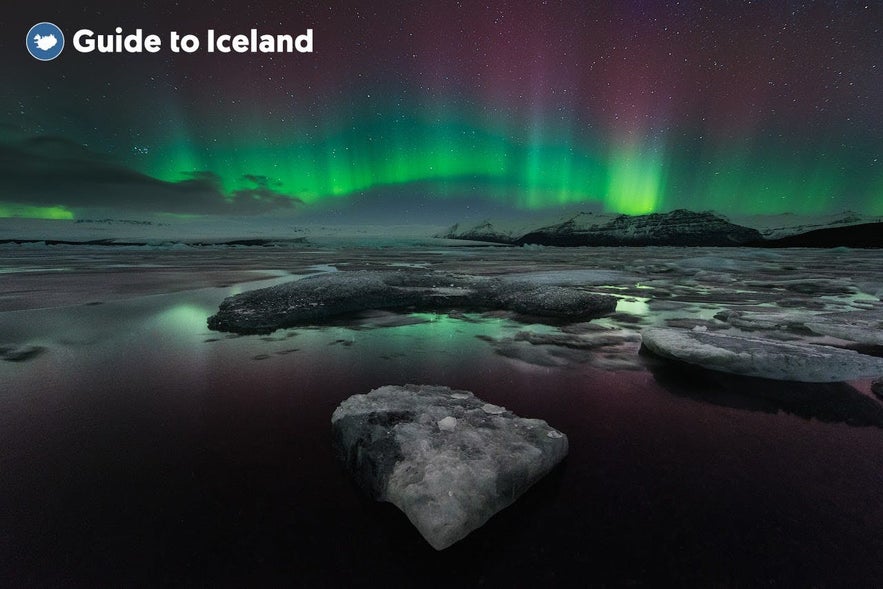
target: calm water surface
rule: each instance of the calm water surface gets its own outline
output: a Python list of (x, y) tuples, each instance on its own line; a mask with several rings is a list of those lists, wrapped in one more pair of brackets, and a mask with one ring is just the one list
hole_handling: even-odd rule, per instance
[[(498, 248), (241, 250), (150, 251), (91, 248), (7, 248), (0, 263), (0, 344), (41, 346), (45, 351), (25, 362), (0, 361), (0, 580), (3, 586), (206, 585), (380, 586), (568, 586), (678, 583), (705, 586), (875, 586), (883, 576), (883, 428), (858, 425), (871, 384), (781, 386), (783, 394), (765, 394), (768, 383), (672, 370), (638, 354), (640, 326), (670, 320), (708, 320), (722, 306), (764, 307), (771, 300), (760, 286), (735, 298), (732, 283), (719, 288), (653, 268), (688, 255), (681, 251), (616, 250), (606, 257), (577, 250), (531, 252)], [(561, 467), (467, 539), (440, 554), (432, 550), (394, 507), (364, 498), (333, 457), (330, 442), (330, 414), (344, 398), (385, 384), (414, 382), (463, 388), (525, 416), (543, 418), (570, 437), (570, 454)], [(586, 351), (527, 343), (518, 333), (558, 334), (573, 327), (535, 324), (502, 314), (368, 314), (325, 327), (283, 330), (268, 336), (235, 336), (208, 331), (204, 322), (226, 295), (316, 272), (410, 264), (487, 274), (595, 268), (616, 272), (617, 282), (592, 286), (623, 297), (618, 314), (592, 323), (622, 336), (617, 344)], [(741, 268), (759, 275), (786, 266), (827, 278), (840, 263), (821, 254), (781, 253), (778, 258), (709, 251), (691, 257), (735, 256)], [(818, 294), (830, 308), (879, 303), (861, 290)], [(873, 256), (852, 261), (853, 267), (875, 267)], [(813, 399), (843, 399), (834, 409)], [(662, 290), (667, 304), (653, 309)]]

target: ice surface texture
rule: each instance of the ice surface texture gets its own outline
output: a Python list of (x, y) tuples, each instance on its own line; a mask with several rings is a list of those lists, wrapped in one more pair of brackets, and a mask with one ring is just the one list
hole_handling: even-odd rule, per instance
[(806, 382), (839, 382), (879, 376), (883, 375), (883, 359), (829, 346), (806, 343), (787, 343), (756, 337), (668, 328), (649, 328), (642, 331), (642, 344), (644, 348), (661, 357), (693, 364), (716, 371), (779, 380)]
[(568, 449), (568, 438), (542, 420), (520, 418), (504, 408), (483, 402), (471, 393), (440, 386), (383, 386), (366, 394), (355, 395), (341, 403), (331, 418), (335, 449), (359, 484), (375, 499), (392, 503), (402, 510), (427, 541), (438, 550), (447, 548), (481, 526), (496, 513), (511, 504), (566, 456)]
[(805, 322), (806, 327), (814, 332), (866, 345), (883, 346), (883, 310), (877, 309), (857, 312), (822, 314), (810, 321)]
[(581, 319), (600, 315), (615, 310), (616, 297), (587, 292), (575, 287), (525, 281), (515, 282), (493, 278), (418, 270), (398, 271), (357, 271), (320, 274), (286, 284), (244, 293), (225, 299), (220, 306), (219, 312), (208, 319), (208, 327), (215, 330), (242, 333), (268, 333), (281, 328), (322, 322), (341, 315), (370, 309), (447, 311), (452, 309), (467, 310), (505, 309), (528, 315)]

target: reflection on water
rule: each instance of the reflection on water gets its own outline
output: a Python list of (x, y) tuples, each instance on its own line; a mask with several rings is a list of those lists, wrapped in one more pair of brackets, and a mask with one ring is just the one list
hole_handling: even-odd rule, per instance
[(207, 315), (213, 313), (214, 309), (189, 303), (181, 303), (161, 311), (145, 322), (145, 328), (160, 333), (167, 337), (172, 344), (189, 347), (197, 343), (202, 337)]
[(734, 408), (771, 413), (785, 412), (808, 419), (859, 426), (875, 426), (883, 429), (883, 405), (846, 383), (792, 383), (745, 376), (726, 374), (670, 362), (656, 364), (651, 362), (651, 370), (657, 382), (672, 393), (701, 401)]
[[(238, 336), (208, 331), (205, 321), (225, 296), (339, 266), (402, 264), (502, 273), (511, 265), (527, 272), (537, 263), (565, 273), (570, 253), (483, 250), (442, 252), (278, 253), (197, 254), (153, 260), (180, 273), (170, 292), (119, 288), (140, 271), (133, 260), (101, 251), (99, 260), (70, 259), (70, 271), (29, 284), (81, 294), (80, 304), (22, 305), (0, 314), (0, 343), (42, 345), (46, 351), (25, 362), (0, 362), (0, 504), (8, 506), (0, 535), (0, 579), (3, 585), (212, 584), (397, 585), (401, 578), (434, 585), (566, 585), (576, 579), (586, 584), (789, 585), (866, 585), (881, 576), (883, 429), (853, 425), (879, 424), (879, 404), (849, 385), (806, 386), (679, 371), (638, 355), (637, 325), (627, 315), (649, 322), (710, 320), (721, 305), (669, 282), (667, 304), (656, 310), (648, 292), (624, 284), (616, 314), (602, 320), (570, 325), (532, 324), (506, 313), (368, 313), (327, 326), (282, 330), (267, 336)], [(342, 399), (386, 383), (436, 383), (471, 390), (487, 401), (546, 420), (569, 435), (571, 450), (565, 466), (460, 544), (440, 554), (427, 547), (400, 512), (362, 497), (335, 460), (330, 445), (330, 414)], [(119, 267), (94, 278), (110, 262)]]
[(650, 311), (648, 302), (649, 298), (643, 298), (630, 297), (626, 298), (620, 298), (617, 303), (616, 312), (626, 313), (638, 316), (644, 316), (648, 315)]

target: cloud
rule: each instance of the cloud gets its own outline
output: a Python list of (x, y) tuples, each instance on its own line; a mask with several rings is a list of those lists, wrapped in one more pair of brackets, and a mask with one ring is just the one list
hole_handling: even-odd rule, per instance
[(262, 175), (247, 174), (241, 177), (246, 181), (254, 184), (261, 187), (268, 188), (272, 186), (280, 186), (283, 184), (279, 181)]
[(192, 172), (184, 180), (177, 182), (162, 181), (117, 163), (108, 156), (96, 153), (81, 145), (60, 137), (33, 137), (23, 141), (0, 143), (0, 200), (29, 206), (64, 206), (70, 208), (99, 208), (146, 212), (160, 212), (184, 214), (257, 214), (295, 206), (300, 200), (278, 191), (279, 184), (264, 176), (248, 175), (243, 177), (244, 183), (253, 185), (225, 195), (218, 175), (209, 171)]

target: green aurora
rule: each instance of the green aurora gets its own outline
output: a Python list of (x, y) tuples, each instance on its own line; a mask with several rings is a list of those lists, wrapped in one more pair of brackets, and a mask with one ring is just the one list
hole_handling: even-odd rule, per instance
[[(129, 211), (147, 214), (297, 214), (371, 205), (399, 221), (407, 209), (417, 223), (440, 211), (448, 222), (479, 211), (532, 212), (579, 209), (634, 214), (686, 209), (713, 210), (726, 215), (829, 214), (849, 209), (865, 215), (883, 215), (883, 34), (883, 5), (877, 3), (771, 2), (561, 2), (532, 3), (395, 2), (381, 11), (373, 3), (343, 2), (340, 6), (288, 3), (255, 12), (243, 21), (271, 34), (314, 27), (317, 52), (302, 56), (197, 54), (107, 55), (66, 53), (53, 63), (36, 63), (19, 43), (0, 54), (11, 82), (0, 89), (0, 211), (0, 216), (65, 218)], [(120, 6), (87, 16), (71, 3), (54, 2), (61, 28), (107, 30), (133, 20), (148, 33), (206, 25), (202, 9), (177, 5), (169, 12), (142, 10), (129, 20), (130, 9)], [(234, 33), (243, 23), (242, 10), (216, 11), (214, 28)], [(19, 8), (11, 30), (27, 31), (37, 17), (30, 8)]]
[[(181, 132), (174, 142), (142, 159), (146, 173), (169, 182), (181, 181), (200, 169), (219, 173), (226, 194), (249, 187), (254, 176), (266, 176), (274, 190), (296, 197), (308, 205), (333, 201), (385, 187), (415, 185), (415, 190), (428, 191), (434, 196), (453, 199), (465, 195), (481, 195), (523, 210), (539, 210), (598, 202), (605, 211), (637, 215), (676, 208), (711, 209), (740, 214), (773, 214), (797, 210), (811, 215), (840, 210), (846, 197), (855, 207), (873, 214), (883, 214), (883, 166), (875, 166), (876, 144), (829, 150), (820, 142), (794, 145), (794, 141), (761, 139), (749, 136), (716, 142), (673, 132), (579, 135), (565, 125), (535, 125), (532, 132), (522, 133), (498, 123), (484, 123), (465, 116), (433, 121), (392, 112), (386, 116), (351, 120), (311, 141), (260, 139), (214, 143), (209, 151)], [(868, 176), (868, 169), (878, 169), (876, 176)]]

